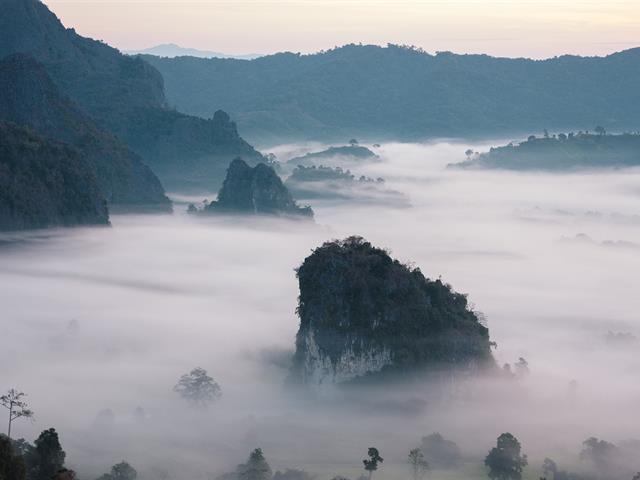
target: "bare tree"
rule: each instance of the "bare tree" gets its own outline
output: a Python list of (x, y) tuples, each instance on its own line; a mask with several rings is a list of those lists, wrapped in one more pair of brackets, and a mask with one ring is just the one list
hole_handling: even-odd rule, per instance
[(11, 439), (11, 427), (13, 421), (21, 417), (28, 418), (33, 418), (34, 412), (28, 408), (27, 403), (22, 399), (27, 395), (12, 388), (8, 390), (7, 394), (0, 396), (0, 404), (9, 411), (8, 428), (7, 436)]

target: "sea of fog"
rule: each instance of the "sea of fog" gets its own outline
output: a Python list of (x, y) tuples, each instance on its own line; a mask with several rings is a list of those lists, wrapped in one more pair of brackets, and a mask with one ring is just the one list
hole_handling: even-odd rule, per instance
[[(112, 228), (81, 228), (4, 236), (0, 245), (0, 389), (15, 387), (29, 394), (28, 401), (36, 413), (34, 421), (16, 421), (13, 434), (32, 440), (44, 428), (57, 428), (70, 465), (84, 478), (93, 479), (124, 458), (136, 467), (143, 478), (212, 479), (245, 460), (250, 450), (260, 446), (274, 469), (303, 468), (325, 480), (339, 474), (357, 478), (368, 446), (377, 446), (385, 460), (382, 478), (407, 478), (406, 454), (427, 434), (437, 431), (459, 443), (468, 460), (464, 478), (483, 478), (482, 459), (499, 434), (508, 430), (520, 439), (533, 467), (526, 476), (537, 479), (542, 458), (550, 456), (571, 465), (586, 437), (595, 436), (614, 442), (640, 437), (640, 354), (640, 294), (640, 170), (559, 174), (450, 170), (445, 165), (462, 159), (469, 144), (443, 143), (428, 144), (387, 144), (377, 149), (381, 161), (351, 168), (355, 173), (385, 178), (387, 187), (405, 193), (409, 206), (315, 200), (316, 224), (267, 218), (195, 218), (186, 214), (186, 202), (202, 200), (177, 195), (174, 215), (112, 215)], [(468, 380), (434, 394), (428, 383), (346, 398), (331, 393), (316, 399), (297, 396), (283, 387), (298, 325), (296, 266), (323, 241), (359, 234), (432, 278), (441, 277), (458, 291), (467, 293), (474, 309), (485, 313), (499, 364), (527, 358), (531, 375), (507, 385), (493, 380)], [(203, 367), (222, 385), (223, 397), (206, 411), (192, 411), (171, 391), (179, 376), (197, 365)], [(310, 146), (287, 145), (274, 149), (280, 159), (294, 156)], [(436, 471), (430, 478), (453, 478)]]

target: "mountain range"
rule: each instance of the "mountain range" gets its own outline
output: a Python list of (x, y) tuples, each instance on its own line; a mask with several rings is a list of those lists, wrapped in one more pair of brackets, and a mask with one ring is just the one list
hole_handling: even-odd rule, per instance
[(80, 36), (71, 28), (65, 28), (57, 17), (39, 0), (1, 0), (3, 14), (0, 18), (0, 57), (18, 53), (30, 56), (41, 64), (59, 91), (95, 122), (97, 127), (115, 135), (144, 160), (160, 178), (165, 185), (208, 185), (221, 183), (229, 161), (238, 155), (253, 163), (260, 161), (263, 157), (239, 136), (233, 123), (225, 113), (214, 116), (215, 108), (206, 119), (181, 113), (168, 107), (164, 92), (163, 77), (156, 69), (141, 58), (127, 56), (102, 42)]
[(249, 60), (263, 56), (260, 54), (244, 54), (239, 55), (227, 54), (219, 52), (182, 47), (176, 44), (170, 43), (153, 46), (147, 49), (137, 50), (128, 50), (123, 53), (130, 55), (147, 54), (162, 57), (175, 58), (173, 57), (188, 56), (202, 58), (229, 58)]
[(244, 135), (253, 142), (273, 143), (300, 140), (344, 141), (354, 136), (362, 140), (415, 140), (437, 137), (503, 136), (547, 129), (583, 129), (601, 125), (611, 131), (637, 128), (640, 112), (635, 106), (640, 103), (640, 47), (602, 57), (563, 56), (544, 60), (498, 58), (485, 55), (461, 55), (445, 52), (433, 55), (418, 49), (401, 46), (348, 45), (315, 54), (280, 53), (251, 60), (142, 57), (160, 71), (164, 78), (168, 103), (191, 115), (210, 116), (214, 109), (222, 108), (235, 119)]

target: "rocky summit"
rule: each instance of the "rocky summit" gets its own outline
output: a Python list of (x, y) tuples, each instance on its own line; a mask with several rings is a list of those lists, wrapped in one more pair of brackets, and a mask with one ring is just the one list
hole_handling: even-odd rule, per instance
[(309, 207), (301, 207), (297, 204), (272, 167), (262, 163), (252, 167), (240, 158), (236, 158), (230, 165), (222, 187), (218, 195), (217, 201), (211, 202), (204, 210), (208, 213), (227, 213), (266, 214), (288, 216), (299, 216), (313, 218), (313, 210)]
[(291, 375), (294, 382), (315, 386), (344, 383), (385, 376), (400, 377), (426, 369), (476, 369), (493, 364), (488, 330), (469, 307), (465, 295), (458, 293), (440, 280), (430, 280), (417, 268), (411, 268), (391, 258), (387, 251), (375, 247), (360, 237), (351, 237), (344, 240), (327, 242), (307, 257), (297, 271), (300, 291), (298, 309), (300, 323)]

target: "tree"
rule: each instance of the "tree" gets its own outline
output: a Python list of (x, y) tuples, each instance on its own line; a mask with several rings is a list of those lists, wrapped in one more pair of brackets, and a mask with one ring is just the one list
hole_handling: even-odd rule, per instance
[(26, 469), (24, 461), (21, 455), (14, 447), (9, 437), (4, 435), (0, 434), (0, 479), (5, 480), (24, 480), (26, 477)]
[(8, 390), (7, 394), (0, 396), (0, 404), (9, 411), (8, 424), (8, 431), (7, 436), (11, 439), (11, 432), (12, 422), (17, 419), (22, 417), (27, 418), (33, 418), (34, 412), (28, 408), (27, 403), (22, 399), (27, 395), (12, 388)]
[(64, 468), (60, 470), (52, 477), (52, 480), (76, 480), (76, 472), (72, 470)]
[(368, 473), (369, 480), (371, 479), (374, 471), (378, 470), (378, 464), (383, 463), (384, 459), (380, 457), (378, 449), (374, 447), (370, 447), (367, 454), (369, 458), (363, 460), (364, 468)]
[(63, 469), (66, 454), (62, 449), (59, 439), (58, 434), (53, 427), (41, 433), (35, 443), (33, 467), (35, 480), (49, 480), (59, 471)]
[(437, 432), (422, 438), (420, 449), (424, 455), (426, 460), (432, 468), (447, 469), (458, 467), (462, 459), (462, 454), (458, 445), (453, 441), (445, 439), (441, 434)]
[(614, 444), (594, 437), (591, 437), (583, 442), (583, 449), (580, 454), (580, 459), (588, 461), (600, 472), (608, 472), (616, 454), (618, 449)]
[(238, 466), (237, 470), (238, 478), (240, 480), (270, 480), (272, 476), (272, 470), (265, 458), (261, 448), (257, 448), (252, 451), (247, 462)]
[(465, 155), (467, 158), (467, 160), (471, 160), (472, 155), (473, 157), (474, 151), (472, 149), (468, 149), (465, 151)]
[(413, 480), (422, 480), (426, 475), (429, 470), (429, 463), (425, 460), (424, 455), (420, 449), (418, 448), (410, 450), (408, 457), (409, 464), (411, 465), (412, 471), (412, 476)]
[(205, 407), (220, 397), (222, 393), (221, 388), (218, 383), (214, 381), (213, 377), (208, 376), (206, 370), (198, 367), (192, 370), (189, 374), (182, 375), (174, 390), (193, 405), (197, 407)]
[(521, 454), (521, 446), (518, 440), (510, 433), (504, 433), (497, 438), (497, 446), (492, 449), (487, 456), (484, 463), (489, 469), (489, 477), (493, 480), (521, 480), (523, 468), (528, 464), (527, 456)]
[(543, 464), (542, 469), (543, 473), (546, 477), (550, 477), (554, 479), (555, 480), (558, 469), (556, 462), (549, 458), (545, 458)]
[(528, 376), (530, 372), (529, 367), (527, 360), (522, 357), (520, 357), (518, 361), (515, 365), (515, 374), (520, 377)]
[(125, 461), (121, 461), (121, 462), (112, 466), (110, 472), (101, 476), (98, 480), (135, 480), (137, 477), (137, 471), (130, 464)]
[(596, 126), (595, 128), (595, 132), (599, 135), (602, 136), (606, 135), (606, 131), (604, 127), (600, 126)]

